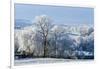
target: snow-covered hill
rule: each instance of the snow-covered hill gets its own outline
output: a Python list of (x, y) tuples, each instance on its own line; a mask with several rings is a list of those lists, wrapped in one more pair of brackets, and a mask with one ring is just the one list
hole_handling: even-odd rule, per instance
[(25, 27), (30, 26), (32, 25), (31, 21), (23, 19), (15, 19), (15, 29), (20, 29)]

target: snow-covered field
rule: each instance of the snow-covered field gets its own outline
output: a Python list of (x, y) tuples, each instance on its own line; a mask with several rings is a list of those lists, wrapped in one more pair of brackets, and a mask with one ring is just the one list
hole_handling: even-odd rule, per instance
[(45, 64), (47, 63), (51, 63), (64, 62), (69, 62), (69, 59), (63, 59), (51, 58), (32, 58), (28, 59), (30, 58), (24, 58), (26, 59), (15, 60), (14, 62), (15, 66), (20, 65), (35, 64), (40, 64), (38, 63), (42, 64), (40, 63), (44, 64), (43, 63)]

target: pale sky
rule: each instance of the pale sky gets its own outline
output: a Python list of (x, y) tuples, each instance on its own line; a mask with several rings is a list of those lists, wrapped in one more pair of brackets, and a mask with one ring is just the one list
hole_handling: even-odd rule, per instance
[(93, 24), (94, 22), (94, 9), (92, 8), (76, 7), (72, 7), (64, 6), (54, 6), (40, 5), (36, 5), (32, 4), (34, 5), (30, 4), (15, 4), (15, 19), (23, 19), (33, 21), (35, 17), (35, 16), (44, 15), (50, 16), (53, 21), (53, 22), (57, 24), (57, 23), (60, 24)]

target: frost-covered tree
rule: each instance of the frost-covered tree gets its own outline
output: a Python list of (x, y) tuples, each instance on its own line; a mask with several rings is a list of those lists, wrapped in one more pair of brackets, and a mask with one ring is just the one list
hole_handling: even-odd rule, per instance
[(80, 28), (80, 35), (82, 36), (84, 36), (88, 35), (88, 26), (84, 26)]
[(91, 26), (88, 30), (88, 35), (90, 35), (93, 31), (94, 33), (94, 28), (92, 27)]
[(59, 26), (55, 26), (51, 29), (53, 38), (52, 40), (54, 40), (54, 47), (53, 45), (55, 52), (55, 56), (57, 57), (58, 52), (57, 52), (59, 47), (58, 42), (61, 38), (65, 32), (65, 29), (63, 27)]
[[(56, 24), (51, 30), (52, 31), (52, 39), (51, 40), (52, 42), (51, 43), (53, 48), (54, 55), (55, 57), (60, 57), (60, 58), (76, 58), (76, 55), (75, 55), (75, 44), (74, 44), (74, 41), (72, 40), (74, 39), (73, 36), (71, 36), (70, 34), (66, 33), (66, 29), (63, 26), (57, 26)], [(69, 36), (70, 35), (70, 36)], [(73, 39), (72, 39), (73, 38)]]
[(52, 24), (52, 22), (50, 18), (51, 17), (49, 17), (45, 15), (39, 15), (41, 16), (36, 16), (35, 19), (35, 24), (37, 28), (37, 32), (40, 32), (38, 33), (42, 35), (44, 49), (44, 57), (48, 56), (47, 55), (48, 49), (48, 36), (50, 29), (52, 26), (51, 22)]
[[(88, 52), (93, 55), (92, 56), (94, 55), (94, 30), (91, 26), (90, 28), (88, 28), (86, 32), (84, 33), (86, 33), (85, 36), (81, 36), (80, 38), (80, 42), (78, 51), (80, 51), (82, 53), (80, 58), (85, 58), (87, 56), (86, 53), (87, 52)], [(85, 52), (85, 53), (84, 54), (84, 52)], [(80, 55), (79, 54), (79, 56), (80, 56)], [(88, 56), (89, 56), (89, 55), (88, 54)]]
[(20, 46), (19, 47), (18, 36), (16, 32), (14, 35), (14, 53), (17, 54), (18, 52), (18, 50)]

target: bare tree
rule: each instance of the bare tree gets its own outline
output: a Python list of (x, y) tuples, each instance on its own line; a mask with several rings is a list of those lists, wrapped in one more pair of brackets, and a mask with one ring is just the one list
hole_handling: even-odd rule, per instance
[(48, 49), (48, 36), (51, 26), (52, 28), (51, 20), (48, 16), (44, 15), (40, 15), (42, 16), (36, 16), (35, 21), (36, 26), (37, 28), (37, 32), (39, 32), (42, 36), (44, 49), (44, 57), (48, 56), (47, 55)]

